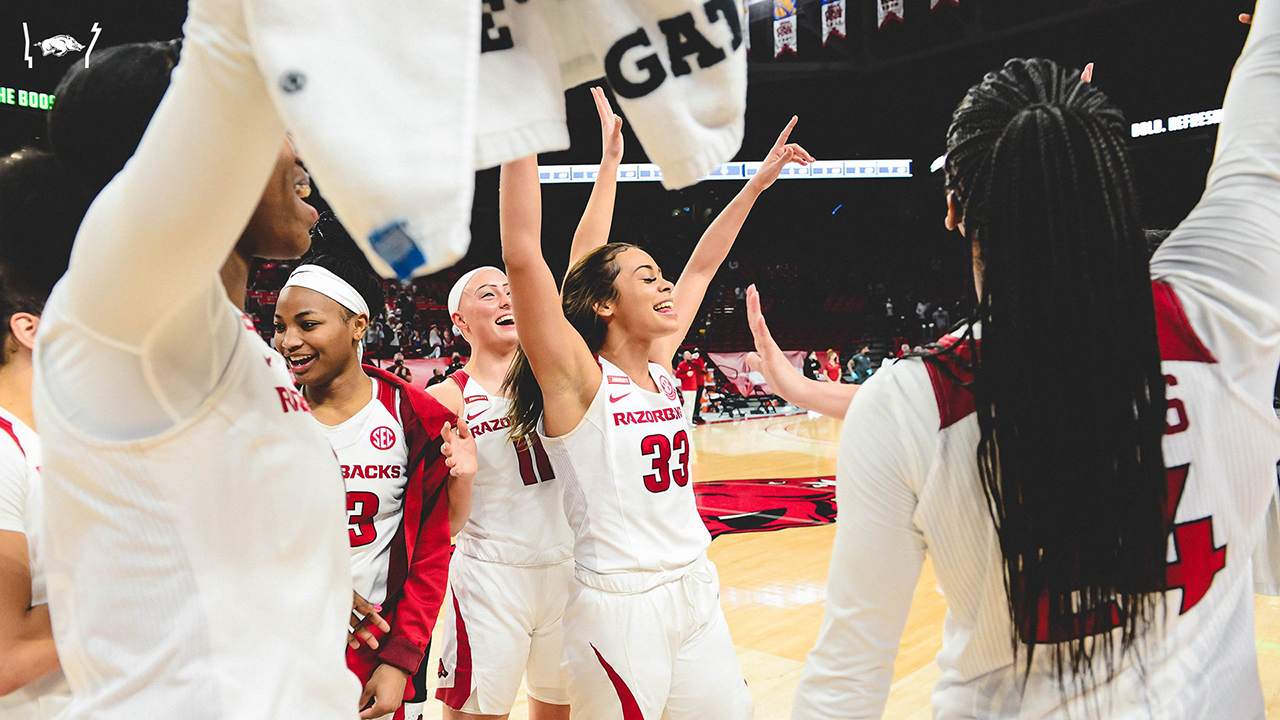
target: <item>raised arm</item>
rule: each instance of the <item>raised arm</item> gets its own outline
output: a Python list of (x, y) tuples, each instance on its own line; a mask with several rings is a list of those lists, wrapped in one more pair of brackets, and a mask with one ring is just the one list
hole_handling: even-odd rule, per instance
[(601, 371), (584, 340), (564, 316), (557, 284), (543, 257), (541, 245), (541, 201), (536, 155), (502, 165), (500, 185), (500, 219), (503, 256), (513, 301), (512, 307), (521, 346), (542, 391), (545, 407), (560, 416), (567, 416), (577, 412), (584, 414), (599, 385)]
[(615, 204), (618, 168), (623, 154), (622, 119), (613, 110), (602, 88), (592, 86), (591, 91), (601, 123), (602, 145), (602, 157), (597, 177), (589, 200), (574, 235), (571, 247), (568, 268), (572, 268), (587, 252), (608, 243)]
[(794, 161), (806, 165), (814, 160), (800, 145), (788, 143), (789, 136), (797, 121), (794, 115), (776, 141), (757, 172), (711, 224), (700, 239), (676, 284), (673, 294), (673, 301), (680, 326), (676, 333), (655, 343), (651, 360), (666, 367), (684, 339), (704, 298), (708, 286), (731, 249), (745, 220), (759, 195), (771, 186), (787, 163)]
[(1280, 107), (1280, 0), (1258, 0), (1248, 40), (1235, 67), (1225, 100), (1215, 156), (1205, 191), (1197, 206), (1155, 253), (1151, 263), (1152, 277), (1169, 282), (1178, 292), (1192, 324), (1227, 372), (1246, 382), (1246, 389), (1259, 402), (1269, 402), (1276, 364), (1280, 364), (1280, 241), (1275, 229), (1280, 226), (1280, 129), (1275, 110)]
[(809, 379), (796, 371), (772, 337), (762, 314), (759, 294), (754, 284), (748, 288), (746, 303), (748, 318), (756, 350), (748, 355), (747, 362), (750, 367), (764, 375), (772, 392), (798, 407), (817, 412), (830, 417), (843, 419), (853, 398), (861, 389), (861, 385), (825, 382)]

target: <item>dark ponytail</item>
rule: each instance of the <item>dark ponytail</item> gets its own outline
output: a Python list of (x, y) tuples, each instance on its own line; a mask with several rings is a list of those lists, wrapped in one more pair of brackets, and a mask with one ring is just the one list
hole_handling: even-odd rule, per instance
[[(614, 282), (620, 270), (615, 258), (623, 251), (637, 247), (626, 243), (609, 243), (584, 255), (566, 275), (561, 291), (562, 309), (565, 317), (583, 339), (592, 353), (598, 353), (605, 340), (607, 325), (598, 315), (596, 309), (599, 304), (617, 299), (617, 292)], [(544, 408), (542, 392), (522, 347), (518, 348), (514, 359), (505, 377), (502, 390), (511, 400), (508, 416), (511, 422), (511, 437), (518, 439), (534, 433)]]
[[(981, 323), (980, 343), (969, 333), (963, 341), (972, 352), (976, 411), (981, 434), (975, 459), (1000, 543), (1015, 654), (1024, 647), (1028, 674), (1037, 644), (1048, 644), (1060, 683), (1070, 670), (1082, 689), (1094, 683), (1095, 658), (1103, 661), (1108, 679), (1163, 609), (1168, 528), (1165, 518), (1167, 484), (1161, 445), (1166, 405), (1144, 235), (1125, 143), (1123, 116), (1100, 91), (1048, 60), (1012, 60), (971, 89), (955, 113), (948, 133), (947, 186), (963, 216), (967, 237), (978, 246), (983, 289), (970, 325)], [(1070, 348), (1090, 349), (1108, 357), (1106, 369), (1089, 373)]]

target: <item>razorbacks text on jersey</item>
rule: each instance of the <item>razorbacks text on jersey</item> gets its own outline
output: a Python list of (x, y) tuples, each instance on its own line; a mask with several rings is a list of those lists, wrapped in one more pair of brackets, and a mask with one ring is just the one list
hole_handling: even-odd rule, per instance
[(369, 602), (379, 604), (385, 600), (391, 544), (401, 522), (401, 513), (407, 480), (407, 450), (393, 387), (370, 378), (374, 395), (360, 411), (339, 425), (322, 427), (338, 458), (346, 488), (346, 503), (354, 589)]
[(571, 557), (573, 537), (565, 517), (555, 471), (545, 448), (535, 435), (531, 442), (512, 440), (509, 435), (508, 399), (491, 393), (460, 369), (449, 375), (461, 388), (464, 404), (464, 419), (476, 442), (478, 468), (474, 479), (471, 514), (456, 539), (458, 551), (482, 560), (509, 565), (543, 565), (565, 561)]
[(566, 515), (575, 536), (574, 556), (581, 582), (613, 592), (639, 592), (678, 577), (704, 556), (711, 538), (698, 513), (689, 477), (693, 447), (672, 374), (653, 362), (648, 371), (660, 390), (656, 393), (640, 388), (619, 368), (603, 358), (598, 358), (603, 374), (600, 387), (580, 424), (570, 433), (543, 441), (562, 482)]

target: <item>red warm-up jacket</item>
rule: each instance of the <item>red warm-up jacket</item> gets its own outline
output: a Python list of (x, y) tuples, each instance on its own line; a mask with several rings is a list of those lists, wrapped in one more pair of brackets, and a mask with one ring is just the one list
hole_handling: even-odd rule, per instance
[[(347, 649), (347, 664), (364, 685), (379, 664), (390, 664), (409, 673), (404, 702), (425, 700), (425, 689), (420, 680), (414, 683), (429, 648), (433, 628), (444, 600), (450, 554), (447, 484), (448, 470), (440, 450), (442, 428), (445, 422), (456, 422), (456, 416), (424, 391), (383, 370), (365, 365), (363, 371), (378, 382), (378, 397), (392, 414), (400, 419), (408, 448), (408, 477), (404, 496), (402, 520), (391, 546), (386, 596), (381, 614), (391, 626), (391, 632), (379, 639), (380, 647), (375, 652), (362, 642), (357, 649)], [(374, 635), (382, 635), (375, 627)]]

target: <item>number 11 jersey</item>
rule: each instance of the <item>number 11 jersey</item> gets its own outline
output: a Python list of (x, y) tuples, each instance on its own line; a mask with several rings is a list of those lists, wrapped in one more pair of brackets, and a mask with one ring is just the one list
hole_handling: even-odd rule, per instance
[(513, 442), (509, 435), (508, 398), (492, 395), (462, 369), (449, 376), (461, 389), (464, 402), (463, 417), (476, 442), (478, 468), (473, 483), (472, 509), (467, 522), (456, 537), (457, 551), (480, 560), (507, 565), (530, 566), (558, 564), (572, 556), (572, 534), (566, 521), (554, 467), (535, 435), (533, 443)]
[(567, 434), (542, 441), (561, 479), (566, 515), (575, 537), (574, 556), (580, 582), (610, 592), (640, 592), (680, 577), (704, 556), (711, 538), (697, 511), (690, 475), (693, 448), (672, 374), (653, 362), (648, 369), (660, 392), (651, 392), (638, 387), (620, 368), (599, 357), (602, 377), (600, 386), (581, 423)]

